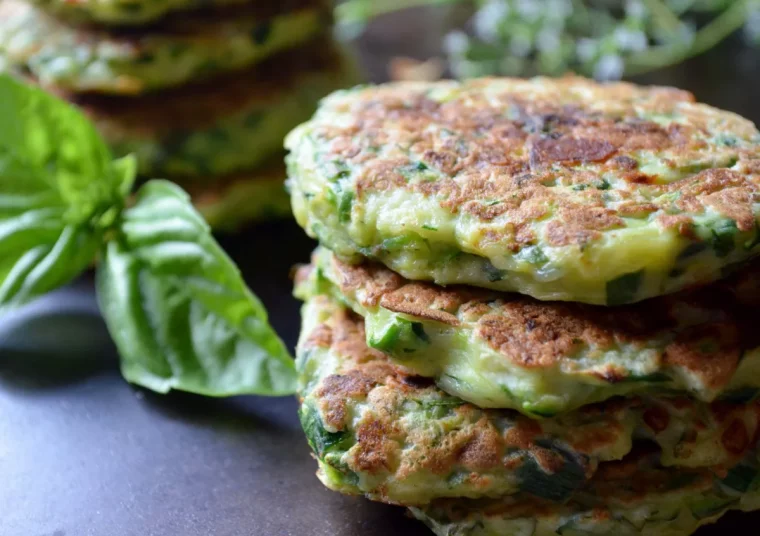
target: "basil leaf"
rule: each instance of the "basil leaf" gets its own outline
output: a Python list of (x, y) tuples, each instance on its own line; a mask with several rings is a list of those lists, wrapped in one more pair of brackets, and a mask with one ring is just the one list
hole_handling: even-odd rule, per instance
[(110, 153), (88, 120), (72, 107), (36, 89), (24, 85), (5, 75), (0, 75), (0, 314), (67, 283), (88, 267), (101, 243), (104, 230), (115, 218), (135, 177), (135, 166), (132, 158), (112, 162)]
[(175, 389), (213, 396), (225, 396), (243, 394), (282, 395), (295, 393), (296, 383), (295, 366), (284, 345), (269, 325), (264, 307), (246, 286), (237, 268), (212, 238), (208, 225), (192, 207), (188, 196), (179, 187), (164, 181), (151, 181), (139, 190), (135, 206), (124, 211), (117, 236), (109, 243), (97, 273), (98, 300), (109, 329), (122, 357), (122, 372), (127, 380), (159, 392)]
[(90, 121), (74, 107), (38, 89), (23, 84), (6, 75), (0, 75), (0, 175), (3, 179), (2, 193), (11, 192), (35, 195), (37, 199), (66, 209), (64, 213), (66, 221), (72, 223), (89, 222), (123, 203), (124, 196), (131, 190), (135, 175), (134, 159), (128, 158), (114, 162), (110, 151)]

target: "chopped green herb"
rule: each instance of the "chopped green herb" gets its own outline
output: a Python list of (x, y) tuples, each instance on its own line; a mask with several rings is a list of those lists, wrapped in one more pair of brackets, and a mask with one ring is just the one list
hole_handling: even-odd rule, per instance
[(485, 260), (483, 266), (483, 270), (487, 277), (490, 282), (496, 282), (502, 280), (506, 272), (499, 269), (494, 266), (489, 260)]
[(423, 323), (410, 321), (403, 318), (394, 317), (392, 321), (388, 323), (377, 333), (371, 335), (369, 341), (369, 346), (376, 349), (389, 353), (400, 352), (403, 354), (413, 353), (421, 345), (426, 345), (430, 343), (429, 336), (425, 333)]
[(741, 493), (745, 493), (749, 491), (760, 475), (760, 473), (756, 467), (743, 463), (730, 469), (722, 482), (726, 486)]
[(443, 398), (445, 399), (421, 402), (424, 411), (427, 419), (440, 419), (445, 417), (450, 414), (451, 410), (459, 407), (465, 404), (465, 402), (459, 399), (453, 398)]
[(650, 374), (638, 375), (631, 375), (616, 381), (619, 383), (663, 383), (672, 381), (672, 378), (666, 374), (661, 372), (655, 372)]
[(524, 261), (537, 266), (541, 266), (549, 262), (549, 258), (546, 256), (541, 248), (537, 246), (529, 246), (531, 247), (524, 248), (518, 253), (517, 258)]
[(725, 219), (718, 222), (711, 228), (711, 244), (716, 254), (720, 258), (727, 257), (735, 248), (735, 239), (738, 229), (734, 220)]
[(563, 502), (570, 498), (573, 493), (586, 481), (586, 473), (583, 461), (575, 454), (567, 450), (563, 447), (553, 442), (544, 440), (535, 442), (539, 446), (550, 450), (564, 460), (563, 465), (550, 474), (545, 471), (532, 455), (528, 455), (521, 466), (517, 469), (516, 474), (520, 481), (520, 490), (540, 498), (556, 502)]
[(411, 322), (412, 331), (416, 337), (426, 343), (430, 343), (430, 339), (424, 330), (423, 324), (419, 322)]
[(446, 481), (447, 485), (453, 488), (461, 485), (466, 482), (469, 477), (470, 472), (460, 470), (453, 472), (447, 476)]
[(411, 244), (415, 241), (415, 236), (411, 234), (407, 234), (386, 239), (380, 244), (379, 249), (386, 252), (395, 250)]
[(611, 187), (611, 185), (607, 179), (603, 179), (594, 185), (599, 190), (609, 190)]
[(351, 214), (353, 203), (355, 197), (353, 191), (344, 191), (341, 193), (340, 200), (338, 206), (338, 213), (340, 223), (345, 223), (351, 221)]
[(430, 168), (423, 162), (416, 162), (403, 166), (399, 168), (399, 172), (402, 176), (408, 180), (411, 180), (416, 177), (420, 173), (428, 170)]
[(350, 175), (350, 170), (348, 166), (345, 162), (338, 160), (333, 160), (326, 165), (331, 166), (331, 168), (328, 173), (330, 182), (334, 182), (347, 177)]
[(716, 136), (716, 143), (720, 144), (727, 147), (735, 147), (738, 143), (738, 139), (733, 135), (724, 133)]
[(712, 162), (697, 162), (695, 163), (689, 164), (679, 167), (678, 171), (682, 173), (688, 173), (695, 174), (708, 169), (712, 168), (715, 164)]
[(329, 473), (329, 479), (350, 487), (355, 487), (359, 485), (359, 476), (348, 467), (349, 466), (337, 456), (330, 454), (324, 459), (324, 463), (326, 464), (325, 471)]
[(607, 305), (612, 306), (626, 304), (635, 301), (637, 295), (644, 275), (644, 270), (637, 271), (625, 274), (617, 278), (607, 282), (606, 287), (607, 301)]
[(543, 407), (539, 404), (524, 403), (522, 406), (524, 411), (536, 417), (545, 418), (550, 418), (556, 416), (558, 413), (558, 411), (554, 409)]
[(351, 440), (351, 435), (347, 431), (337, 432), (330, 432), (326, 430), (318, 411), (313, 407), (309, 405), (304, 405), (300, 408), (299, 415), (300, 421), (310, 446), (320, 458), (332, 450), (348, 447)]
[(422, 227), (423, 229), (431, 231), (438, 231), (438, 227), (426, 224), (423, 224)]

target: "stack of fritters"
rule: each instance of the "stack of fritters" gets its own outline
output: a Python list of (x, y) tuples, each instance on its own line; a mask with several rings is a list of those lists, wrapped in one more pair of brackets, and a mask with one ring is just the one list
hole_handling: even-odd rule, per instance
[(491, 79), (463, 82), (405, 83), (337, 92), (325, 100), (315, 116), (287, 137), (289, 182), (296, 220), (321, 243), (310, 264), (297, 271), (297, 295), (305, 300), (298, 354), (302, 424), (319, 463), (318, 477), (331, 489), (404, 506), (441, 536), (688, 535), (732, 509), (760, 510), (760, 401), (760, 332), (754, 325), (760, 311), (760, 275), (755, 258), (760, 251), (760, 135), (752, 122), (696, 102), (689, 93), (667, 88), (644, 88), (622, 83), (605, 85), (572, 77), (561, 79)]
[(0, 59), (13, 70), (85, 109), (118, 155), (135, 153), (142, 176), (173, 179), (189, 190), (209, 221), (217, 227), (234, 227), (250, 219), (289, 214), (291, 209), (283, 186), (282, 141), (287, 132), (312, 115), (321, 96), (351, 83), (355, 76), (349, 61), (330, 40), (330, 3), (324, 0), (259, 1), (255, 0), (119, 0), (35, 1), (3, 0), (0, 4)]

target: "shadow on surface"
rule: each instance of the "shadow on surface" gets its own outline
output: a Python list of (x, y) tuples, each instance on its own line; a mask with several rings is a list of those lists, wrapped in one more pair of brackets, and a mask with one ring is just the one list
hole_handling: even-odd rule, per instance
[(29, 390), (54, 388), (79, 382), (107, 370), (116, 369), (118, 365), (114, 347), (92, 296), (79, 293), (72, 290), (63, 290), (40, 299), (8, 315), (0, 326), (0, 382), (9, 389)]
[(154, 411), (166, 418), (198, 426), (205, 426), (229, 433), (245, 434), (250, 433), (263, 433), (275, 437), (291, 433), (296, 429), (300, 432), (297, 421), (297, 403), (294, 397), (273, 399), (251, 396), (217, 399), (177, 391), (164, 395), (136, 388), (140, 398)]

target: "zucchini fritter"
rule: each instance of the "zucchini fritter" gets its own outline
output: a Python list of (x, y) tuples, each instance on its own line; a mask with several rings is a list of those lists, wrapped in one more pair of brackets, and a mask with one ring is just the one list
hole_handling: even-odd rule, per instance
[(275, 2), (267, 2), (234, 11), (194, 14), (168, 21), (163, 25), (140, 30), (124, 29), (120, 30), (71, 25), (48, 16), (40, 10), (15, 0), (5, 0), (0, 7), (0, 53), (9, 65), (27, 69), (42, 86), (54, 86), (64, 91), (136, 95), (208, 79), (220, 74), (248, 68), (281, 51), (299, 46), (325, 33), (329, 25), (329, 14), (318, 2), (303, 0), (300, 8), (289, 11), (281, 11)]
[(754, 264), (724, 281), (710, 286), (616, 308), (561, 302), (540, 302), (528, 297), (460, 286), (442, 288), (430, 283), (409, 281), (376, 262), (350, 266), (323, 247), (313, 255), (313, 265), (300, 269), (296, 294), (304, 298), (325, 292), (365, 318), (368, 345), (389, 355), (398, 364), (422, 376), (433, 378), (441, 389), (482, 407), (512, 408), (532, 417), (550, 416), (616, 396), (681, 392), (702, 401), (754, 397), (760, 390), (760, 335), (754, 323), (760, 312), (760, 274)]
[(510, 410), (487, 410), (471, 405), (436, 388), (430, 381), (392, 364), (384, 354), (366, 347), (363, 323), (359, 317), (326, 296), (318, 296), (308, 301), (303, 310), (304, 325), (297, 350), (301, 422), (320, 465), (318, 476), (327, 487), (347, 494), (364, 494), (372, 499), (409, 506), (423, 505), (435, 499), (497, 497), (522, 493), (561, 503), (582, 488), (604, 462), (621, 459), (632, 450), (634, 442), (647, 441), (658, 445), (658, 463), (680, 468), (733, 467), (756, 445), (760, 407), (757, 402), (706, 405), (683, 398), (657, 398), (617, 399), (583, 408), (559, 417), (537, 421)]
[(117, 154), (136, 154), (140, 173), (149, 177), (190, 178), (206, 181), (211, 177), (251, 170), (282, 151), (282, 140), (289, 130), (313, 113), (320, 99), (334, 89), (355, 83), (357, 77), (350, 60), (327, 42), (318, 40), (305, 49), (293, 50), (273, 58), (253, 69), (208, 82), (135, 98), (108, 96), (67, 94), (68, 99), (84, 109)]
[(288, 135), (289, 169), (294, 214), (307, 233), (348, 261), (373, 258), (407, 278), (517, 292), (542, 300), (574, 301), (612, 306), (630, 303), (719, 279), (725, 270), (760, 253), (760, 135), (752, 123), (736, 115), (694, 102), (692, 94), (670, 88), (640, 87), (625, 83), (601, 84), (577, 77), (525, 80), (502, 78), (428, 83), (408, 82), (340, 91), (325, 99), (315, 117)]

